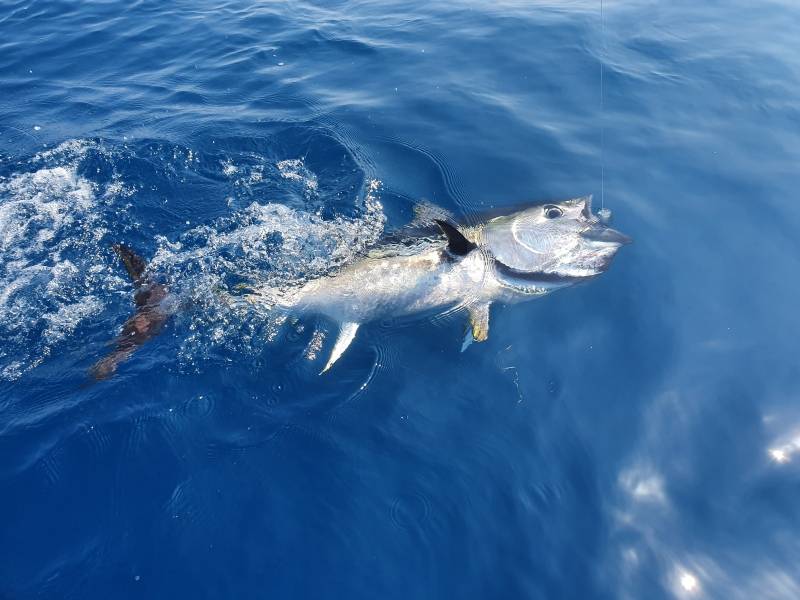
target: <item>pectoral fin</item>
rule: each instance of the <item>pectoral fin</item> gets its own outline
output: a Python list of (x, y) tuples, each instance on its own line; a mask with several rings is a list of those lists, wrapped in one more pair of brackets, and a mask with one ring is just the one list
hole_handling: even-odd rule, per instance
[(334, 363), (339, 359), (349, 346), (354, 338), (360, 323), (347, 322), (341, 324), (338, 337), (334, 345), (331, 355), (327, 363), (320, 373), (322, 374), (329, 370)]
[(489, 313), (490, 303), (483, 303), (468, 306), (469, 324), (461, 350), (463, 352), (473, 341), (477, 342), (481, 342), (488, 339), (489, 325)]

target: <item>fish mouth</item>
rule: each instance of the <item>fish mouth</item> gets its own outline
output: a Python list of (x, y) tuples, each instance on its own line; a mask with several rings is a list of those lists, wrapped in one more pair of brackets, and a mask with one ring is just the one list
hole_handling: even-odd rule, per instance
[(580, 233), (583, 238), (594, 242), (598, 242), (606, 244), (613, 244), (617, 246), (622, 246), (632, 243), (632, 239), (624, 234), (614, 229), (600, 225), (596, 225)]
[(595, 275), (571, 275), (554, 272), (538, 271), (524, 271), (513, 268), (495, 259), (494, 267), (504, 285), (527, 293), (540, 294), (550, 289), (573, 284)]

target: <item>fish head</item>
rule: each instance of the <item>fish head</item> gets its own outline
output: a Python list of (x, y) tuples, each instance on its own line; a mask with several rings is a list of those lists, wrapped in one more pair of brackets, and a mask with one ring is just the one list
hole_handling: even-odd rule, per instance
[(609, 227), (592, 211), (590, 196), (560, 202), (532, 206), (511, 214), (495, 218), (480, 226), (481, 247), (493, 260), (500, 282), (519, 291), (533, 293), (573, 284), (600, 274), (608, 269), (619, 248), (631, 241), (628, 237)]

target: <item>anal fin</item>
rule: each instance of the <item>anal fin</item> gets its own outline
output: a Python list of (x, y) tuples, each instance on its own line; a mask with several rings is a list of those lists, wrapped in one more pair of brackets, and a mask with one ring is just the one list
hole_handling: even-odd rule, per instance
[(490, 302), (471, 305), (467, 308), (469, 317), (469, 326), (461, 349), (462, 353), (473, 341), (477, 342), (481, 342), (488, 339), (489, 327), (489, 316)]
[(322, 374), (329, 370), (334, 363), (339, 359), (349, 346), (353, 340), (359, 327), (359, 323), (349, 322), (345, 322), (340, 325), (340, 331), (334, 346), (330, 357), (327, 363), (320, 373)]

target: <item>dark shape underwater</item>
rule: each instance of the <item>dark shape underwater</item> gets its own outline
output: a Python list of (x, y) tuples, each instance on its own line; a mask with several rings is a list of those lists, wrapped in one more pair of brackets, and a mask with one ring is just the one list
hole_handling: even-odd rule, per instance
[(147, 272), (145, 261), (131, 249), (121, 244), (114, 244), (112, 248), (123, 264), (135, 287), (134, 301), (136, 306), (136, 312), (125, 323), (120, 334), (114, 341), (114, 350), (94, 364), (90, 371), (91, 377), (97, 381), (107, 379), (115, 373), (119, 364), (127, 359), (143, 344), (160, 333), (171, 314), (162, 304), (169, 292), (168, 286), (152, 279)]

